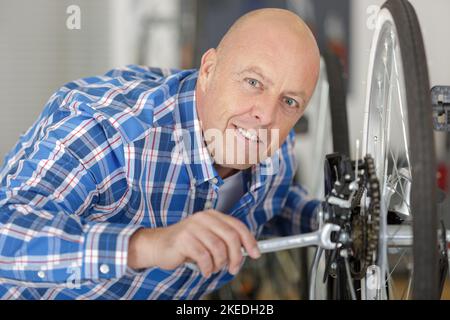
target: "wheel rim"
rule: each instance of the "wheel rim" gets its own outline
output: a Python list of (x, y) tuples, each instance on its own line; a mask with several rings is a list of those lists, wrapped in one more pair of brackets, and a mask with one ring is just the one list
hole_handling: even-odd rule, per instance
[[(412, 181), (409, 145), (409, 131), (406, 104), (404, 75), (400, 49), (398, 43), (398, 35), (391, 13), (386, 9), (382, 9), (379, 14), (374, 38), (373, 49), (371, 57), (371, 69), (369, 76), (366, 122), (365, 153), (373, 154), (377, 169), (377, 173), (380, 183), (381, 198), (380, 215), (380, 233), (377, 265), (380, 269), (380, 275), (386, 275), (389, 286), (393, 290), (393, 274), (403, 258), (412, 256), (409, 248), (404, 248), (400, 254), (400, 258), (391, 268), (389, 263), (386, 240), (388, 236), (387, 221), (388, 210), (394, 207), (392, 202), (395, 198), (398, 204), (407, 209), (403, 213), (407, 221), (411, 219), (409, 187)], [(381, 299), (392, 296), (392, 292), (388, 295), (382, 282), (383, 276), (376, 285), (381, 288), (377, 293)], [(373, 293), (368, 291), (369, 298), (374, 298)], [(410, 296), (410, 292), (406, 292), (406, 296)]]
[[(404, 67), (400, 45), (401, 41), (392, 14), (387, 8), (383, 8), (379, 14), (373, 40), (370, 62), (366, 105), (364, 153), (371, 153), (374, 157), (381, 189), (380, 231), (377, 264), (379, 275), (377, 290), (365, 289), (366, 299), (384, 299), (389, 298), (400, 299), (412, 297), (413, 279), (414, 270), (413, 247), (408, 247), (398, 250), (388, 249), (387, 241), (388, 237), (395, 237), (400, 230), (400, 226), (387, 226), (388, 211), (393, 211), (401, 215), (404, 219), (401, 227), (412, 225), (413, 216), (411, 212), (411, 187), (414, 179), (424, 179), (424, 174), (419, 177), (414, 175), (413, 164), (411, 160), (414, 156), (411, 151), (407, 103)], [(406, 278), (400, 291), (397, 279), (405, 278), (400, 269), (406, 269)]]

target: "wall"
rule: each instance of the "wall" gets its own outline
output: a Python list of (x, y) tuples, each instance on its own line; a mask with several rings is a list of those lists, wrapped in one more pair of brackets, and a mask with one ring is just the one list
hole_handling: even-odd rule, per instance
[(75, 1), (51, 0), (29, 1), (23, 0), (7, 1), (0, 1), (0, 94), (2, 98), (0, 106), (0, 163), (5, 154), (15, 143), (21, 133), (25, 132), (38, 116), (51, 94), (64, 83), (80, 77), (104, 72), (111, 67), (110, 50), (110, 39), (108, 35), (109, 8), (106, 4), (108, 0), (84, 1), (76, 1), (81, 9), (81, 30), (69, 30), (66, 26), (66, 21), (69, 16), (66, 12), (67, 7)]
[[(111, 68), (133, 63), (138, 63), (162, 67), (180, 67), (180, 42), (179, 31), (182, 27), (189, 32), (188, 24), (192, 25), (192, 17), (185, 14), (180, 18), (180, 0), (135, 0), (131, 1), (115, 0), (62, 0), (16, 1), (0, 0), (0, 87), (0, 95), (2, 99), (0, 106), (0, 164), (5, 154), (16, 142), (20, 134), (26, 131), (39, 115), (51, 94), (66, 82), (82, 77), (104, 73)], [(69, 30), (66, 24), (72, 13), (65, 12), (70, 5), (77, 5), (80, 10), (80, 29)], [(191, 0), (183, 0), (185, 8)], [(185, 36), (188, 41), (192, 40)]]

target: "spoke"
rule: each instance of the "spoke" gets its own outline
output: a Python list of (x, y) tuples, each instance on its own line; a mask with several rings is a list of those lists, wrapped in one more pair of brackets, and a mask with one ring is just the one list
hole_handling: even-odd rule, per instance
[[(383, 178), (384, 183), (387, 183), (389, 165), (388, 156), (386, 158), (386, 148), (391, 149), (389, 148), (390, 142), (390, 134), (391, 130), (390, 126), (391, 114), (390, 115), (391, 109), (390, 107), (392, 102), (392, 83), (389, 76), (393, 72), (388, 72), (386, 62), (387, 58), (383, 59), (384, 73), (384, 79), (388, 79), (384, 83), (384, 94), (385, 116), (384, 130), (383, 132), (382, 149), (385, 157), (384, 162), (384, 174), (383, 172), (384, 180)], [(387, 209), (386, 212), (386, 216), (382, 216), (382, 219), (386, 219), (387, 216)], [(386, 210), (388, 207), (389, 203), (385, 203), (386, 205)], [(387, 85), (388, 83), (388, 89), (386, 85)]]
[(389, 295), (389, 297), (394, 297), (394, 294), (397, 290), (396, 282), (391, 276), (391, 278), (387, 285), (388, 285)]
[(404, 258), (405, 254), (406, 253), (408, 249), (404, 248), (406, 249), (403, 249), (401, 254), (397, 262), (390, 273), (389, 274), (387, 280), (386, 278), (385, 286), (388, 281), (389, 281), (391, 276), (397, 267), (400, 263), (403, 258)]
[[(406, 203), (405, 204), (408, 210), (409, 215), (411, 215), (410, 204), (409, 206), (408, 202), (403, 199), (402, 198), (402, 203)], [(395, 189), (395, 193), (399, 195), (400, 196), (402, 195), (396, 190)]]
[[(397, 181), (395, 187), (391, 187), (391, 190), (401, 198), (402, 204), (403, 202), (406, 206), (408, 210), (409, 215), (411, 216), (411, 212), (409, 203), (406, 199), (405, 194), (401, 181)], [(400, 185), (400, 188), (402, 192), (401, 194), (396, 187), (398, 185)]]
[(402, 120), (402, 128), (404, 141), (405, 153), (407, 160), (409, 170), (410, 168), (411, 170), (411, 164), (409, 156), (409, 147), (407, 139), (407, 134), (405, 126), (404, 104), (403, 104), (401, 91), (400, 88), (399, 74), (396, 55), (396, 51), (394, 48), (393, 53), (393, 60), (396, 79), (397, 88), (397, 92), (399, 99), (399, 107)]
[(398, 172), (397, 163), (398, 160), (397, 159), (393, 153), (391, 148), (389, 148), (389, 152), (391, 157), (393, 161), (393, 167), (392, 167), (395, 172), (395, 184), (396, 186), (399, 180), (399, 176), (400, 176)]
[(406, 299), (409, 299), (411, 291), (413, 275), (413, 271), (412, 271), (409, 278), (408, 282), (408, 286), (405, 289), (402, 295), (402, 301), (404, 298), (405, 292), (406, 290)]

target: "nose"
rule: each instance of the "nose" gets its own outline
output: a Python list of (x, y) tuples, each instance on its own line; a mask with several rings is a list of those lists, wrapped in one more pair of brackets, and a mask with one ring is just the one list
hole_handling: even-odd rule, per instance
[(263, 99), (265, 100), (260, 99), (256, 101), (251, 110), (251, 116), (256, 119), (260, 127), (269, 127), (275, 122), (278, 104), (278, 99), (273, 98), (269, 99)]

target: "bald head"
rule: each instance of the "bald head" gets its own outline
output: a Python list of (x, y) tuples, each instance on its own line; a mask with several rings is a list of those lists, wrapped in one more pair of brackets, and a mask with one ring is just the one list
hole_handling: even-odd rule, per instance
[[(270, 130), (270, 138), (254, 147), (260, 150), (267, 149), (269, 155), (284, 142), (289, 132), (304, 112), (307, 104), (313, 93), (318, 77), (320, 62), (320, 55), (315, 39), (310, 30), (300, 17), (289, 11), (280, 9), (263, 9), (253, 11), (243, 16), (236, 21), (222, 39), (217, 49), (211, 48), (202, 56), (196, 91), (197, 111), (204, 130), (214, 129), (224, 133), (229, 129), (239, 141), (246, 141), (235, 130), (241, 129)], [(225, 137), (221, 155), (233, 153), (233, 144)], [(228, 168), (241, 169), (246, 167), (248, 163), (244, 165), (223, 165)], [(252, 149), (250, 153), (258, 153)]]
[(320, 53), (314, 36), (309, 28), (303, 20), (297, 15), (290, 11), (284, 9), (270, 8), (266, 8), (252, 11), (240, 17), (230, 28), (220, 42), (217, 48), (217, 62), (219, 65), (237, 63), (240, 56), (262, 53), (274, 61), (282, 59), (287, 62), (285, 65), (288, 69), (295, 67), (295, 62), (301, 60), (305, 62), (298, 72), (307, 72), (309, 81), (306, 90), (306, 95), (305, 100), (309, 101), (316, 83), (318, 77), (320, 60)]
[(262, 35), (270, 29), (274, 33), (282, 34), (286, 36), (290, 35), (297, 38), (298, 41), (307, 41), (313, 51), (314, 49), (319, 56), (319, 54), (316, 41), (311, 31), (304, 21), (297, 15), (290, 11), (284, 9), (270, 8), (261, 9), (252, 11), (242, 16), (237, 20), (233, 24), (220, 42), (217, 49), (218, 51), (222, 51), (229, 47), (238, 45), (239, 41), (245, 41), (249, 36)]

